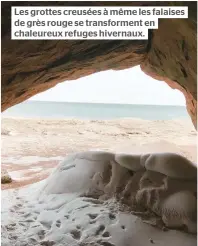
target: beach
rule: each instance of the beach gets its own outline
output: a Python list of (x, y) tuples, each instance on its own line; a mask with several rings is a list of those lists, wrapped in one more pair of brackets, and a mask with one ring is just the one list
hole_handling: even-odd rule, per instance
[(3, 189), (22, 187), (47, 178), (57, 165), (62, 160), (68, 155), (77, 152), (91, 150), (105, 150), (117, 152), (135, 153), (154, 152), (174, 152), (182, 155), (195, 162), (196, 162), (196, 132), (190, 120), (151, 120), (134, 119), (98, 120), (62, 119), (36, 119), (14, 118), (2, 118), (2, 169), (6, 169), (13, 179), (13, 183), (1, 185)]

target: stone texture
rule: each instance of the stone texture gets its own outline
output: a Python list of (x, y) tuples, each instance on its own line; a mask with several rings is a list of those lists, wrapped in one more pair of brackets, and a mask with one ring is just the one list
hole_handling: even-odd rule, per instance
[(165, 81), (171, 88), (180, 90), (184, 95), (186, 99), (187, 110), (191, 117), (194, 125), (196, 126), (197, 100), (197, 64), (196, 60), (197, 55), (196, 32), (195, 33), (196, 25), (194, 22), (189, 20), (170, 19), (168, 20), (160, 20), (159, 24), (160, 28), (154, 31), (152, 40), (151, 47), (144, 62), (141, 65), (142, 70), (147, 74), (156, 79)]
[[(110, 40), (106, 41), (79, 40), (73, 41), (47, 41), (43, 40), (39, 41), (10, 40), (10, 6), (15, 5), (15, 2), (2, 2), (2, 111), (12, 106), (25, 100), (38, 93), (48, 89), (63, 81), (76, 79), (93, 73), (110, 69), (116, 69), (114, 70), (129, 68), (140, 64), (143, 72), (157, 79), (165, 81), (170, 87), (178, 89), (183, 92), (186, 99), (187, 109), (192, 119), (193, 124), (196, 128), (197, 112), (197, 82), (196, 78), (197, 70), (197, 40), (196, 35), (197, 31), (196, 14), (197, 11), (196, 2), (104, 2), (75, 2), (75, 5), (128, 5), (133, 5), (137, 6), (144, 5), (189, 5), (189, 19), (164, 19), (159, 21), (159, 28), (149, 32), (149, 39), (145, 41), (138, 41), (132, 40), (126, 41), (118, 40), (114, 41)], [(49, 2), (20, 2), (16, 5), (49, 5)], [(74, 5), (72, 2), (50, 2), (50, 5)]]
[(6, 170), (1, 170), (1, 184), (11, 183), (12, 181), (12, 179)]

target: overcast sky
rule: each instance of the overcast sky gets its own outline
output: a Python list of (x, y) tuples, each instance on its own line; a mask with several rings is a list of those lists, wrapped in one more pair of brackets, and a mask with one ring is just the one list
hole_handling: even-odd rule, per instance
[(155, 80), (144, 74), (139, 66), (134, 68), (118, 71), (113, 71), (111, 70), (103, 72), (93, 74), (89, 76), (84, 77), (74, 81), (66, 81), (42, 93), (38, 94), (29, 100), (48, 101), (78, 102), (111, 103), (141, 104), (162, 105), (185, 105), (185, 100), (183, 95), (180, 91), (171, 89), (165, 82)]

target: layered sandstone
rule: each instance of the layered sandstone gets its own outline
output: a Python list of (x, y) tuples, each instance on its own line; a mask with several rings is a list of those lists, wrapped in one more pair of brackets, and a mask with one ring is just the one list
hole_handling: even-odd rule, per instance
[[(197, 82), (196, 78), (197, 40), (196, 2), (104, 2), (50, 2), (50, 5), (106, 5), (132, 5), (137, 6), (144, 5), (148, 6), (155, 5), (189, 5), (189, 19), (164, 19), (159, 21), (159, 29), (150, 31), (148, 40), (119, 40), (115, 41), (111, 40), (106, 41), (80, 40), (61, 41), (51, 40), (32, 41), (20, 40), (11, 40), (10, 35), (10, 7), (15, 5), (15, 2), (4, 2), (2, 5), (2, 111), (33, 96), (54, 86), (58, 83), (68, 80), (73, 80), (93, 73), (110, 69), (118, 70), (140, 65), (144, 72), (153, 77), (166, 82), (173, 88), (179, 89), (185, 96), (187, 109), (196, 128), (197, 110)], [(37, 2), (19, 2), (17, 5), (49, 5), (49, 2)]]

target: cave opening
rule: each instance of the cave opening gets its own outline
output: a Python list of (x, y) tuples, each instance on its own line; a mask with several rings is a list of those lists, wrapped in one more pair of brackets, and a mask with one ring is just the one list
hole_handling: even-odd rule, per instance
[[(192, 124), (196, 129), (197, 121), (197, 2), (104, 2), (79, 2), (57, 1), (50, 4), (61, 6), (96, 6), (101, 5), (110, 6), (170, 6), (188, 6), (188, 19), (171, 18), (159, 20), (158, 28), (149, 31), (147, 40), (11, 40), (11, 8), (16, 2), (2, 2), (2, 58), (2, 95), (1, 102), (3, 114), (2, 121), (2, 165), (9, 173), (5, 172), (5, 182), (2, 186), (2, 244), (7, 245), (98, 245), (119, 246), (160, 244), (165, 245), (196, 246), (197, 220), (197, 199), (196, 132)], [(49, 99), (50, 88), (57, 86), (63, 94), (57, 93), (60, 101), (73, 96), (71, 90), (65, 90), (60, 82), (79, 79), (82, 87), (78, 90), (86, 102), (90, 95), (85, 92), (81, 78), (93, 74), (109, 70), (122, 70), (127, 76), (115, 72), (114, 80), (120, 77), (120, 81), (127, 85), (123, 93), (123, 86), (111, 86), (106, 94), (110, 82), (106, 83), (105, 78), (100, 78), (100, 86), (93, 82), (92, 100), (103, 97), (103, 106), (91, 110), (90, 104), (80, 103), (81, 108), (75, 109), (78, 105), (70, 102), (70, 115), (64, 102), (35, 102), (44, 94), (36, 96), (34, 101), (23, 102), (39, 93), (46, 91)], [(145, 81), (137, 80), (125, 70), (139, 65), (145, 74), (158, 81), (153, 81), (153, 86)], [(49, 1), (18, 2), (19, 6), (49, 6)], [(114, 102), (119, 98), (122, 108), (117, 105), (106, 107), (110, 96)], [(176, 97), (185, 108), (170, 105), (171, 100), (176, 101)], [(179, 97), (168, 86), (182, 92)], [(134, 105), (144, 102), (144, 104), (153, 104), (156, 106)], [(22, 106), (25, 113), (19, 115)], [(134, 104), (122, 106), (129, 101)], [(52, 114), (58, 118), (49, 119)], [(130, 86), (126, 81), (127, 77), (130, 81)], [(138, 81), (138, 86), (131, 88)], [(61, 114), (67, 110), (66, 116)], [(188, 119), (186, 110), (192, 121)], [(14, 179), (10, 181), (10, 173)], [(85, 118), (85, 108), (88, 113)], [(115, 91), (119, 92), (116, 96)]]
[[(2, 168), (7, 170), (10, 174), (13, 180), (12, 184), (5, 184), (3, 187), (23, 186), (36, 181), (46, 178), (62, 159), (69, 154), (81, 151), (87, 151), (91, 149), (96, 149), (122, 152), (137, 153), (150, 151), (155, 152), (169, 151), (184, 155), (194, 161), (196, 160), (196, 134), (185, 106), (185, 97), (180, 91), (174, 90), (164, 82), (156, 80), (143, 73), (138, 65), (133, 68), (115, 71), (109, 70), (80, 78), (76, 80), (63, 82), (50, 89), (35, 96), (24, 102), (14, 106), (8, 109), (2, 113), (2, 137), (3, 141), (2, 156)], [(26, 162), (27, 166), (22, 164)]]
[[(188, 205), (183, 206), (193, 212), (190, 222), (183, 221), (180, 215), (177, 229), (193, 234), (190, 239), (194, 244), (196, 231), (195, 219), (196, 191), (196, 132), (185, 106), (186, 100), (183, 94), (178, 90), (174, 90), (164, 82), (156, 80), (144, 74), (139, 67), (117, 71), (110, 71), (101, 72), (72, 81), (63, 82), (54, 87), (10, 108), (2, 113), (2, 168), (5, 182), (2, 186), (3, 192), (3, 200), (7, 202), (3, 207), (3, 223), (10, 223), (7, 211), (11, 210), (13, 214), (19, 214), (20, 221), (25, 221), (17, 227), (26, 229), (21, 238), (14, 237), (18, 240), (23, 240), (24, 233), (28, 230), (30, 237), (29, 242), (41, 242), (47, 245), (52, 245), (60, 239), (64, 242), (71, 240), (83, 240), (89, 242), (89, 238), (82, 239), (84, 235), (84, 227), (94, 229), (94, 236), (105, 242), (114, 235), (113, 225), (119, 233), (131, 230), (130, 226), (137, 217), (143, 218), (140, 222), (141, 236), (148, 233), (145, 226), (144, 216), (147, 216), (149, 224), (155, 225), (152, 236), (172, 226), (165, 221), (171, 221), (169, 217), (160, 219), (153, 224), (153, 212), (155, 217), (161, 216), (159, 206), (171, 207), (174, 199)], [(7, 227), (3, 227), (4, 232), (15, 227), (18, 217), (14, 216), (12, 223)], [(170, 234), (162, 234), (164, 242), (168, 238), (172, 238)], [(16, 203), (13, 207), (10, 197), (16, 198)], [(180, 213), (180, 203), (176, 202), (176, 208)], [(165, 202), (161, 205), (157, 205), (165, 198)], [(167, 168), (163, 168), (164, 163), (169, 164)], [(156, 242), (151, 237), (148, 242)], [(51, 231), (52, 240), (48, 237)], [(176, 234), (174, 242), (179, 238)], [(172, 182), (168, 181), (170, 175)], [(189, 241), (189, 236), (184, 242)]]

